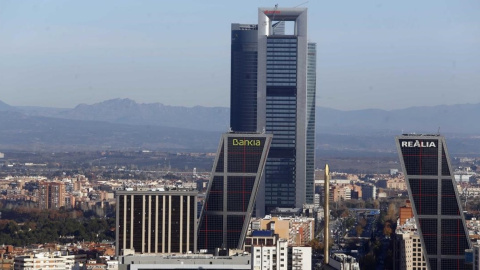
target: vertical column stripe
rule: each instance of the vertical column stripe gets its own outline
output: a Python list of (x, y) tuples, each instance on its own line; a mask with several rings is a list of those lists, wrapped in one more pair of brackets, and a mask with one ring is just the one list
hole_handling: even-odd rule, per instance
[(148, 198), (148, 232), (147, 230), (148, 235), (147, 238), (148, 236), (147, 244), (148, 242), (147, 252), (150, 253), (151, 251), (151, 237), (152, 231), (151, 227), (152, 223), (151, 216), (152, 209), (151, 204), (152, 203), (151, 199), (151, 195), (149, 195)]
[(134, 227), (133, 229), (134, 221), (134, 195), (131, 195), (131, 201), (130, 218), (130, 249), (133, 249), (133, 240), (134, 242), (133, 236), (134, 232), (133, 234)]
[(180, 228), (179, 245), (179, 252), (181, 253), (183, 252), (182, 248), (183, 238), (183, 204), (183, 196), (180, 196)]
[(144, 253), (145, 253), (145, 211), (146, 207), (145, 202), (145, 195), (142, 195), (142, 223), (141, 230), (142, 228), (141, 237), (141, 245), (142, 243), (141, 252)]
[(187, 248), (186, 252), (191, 251), (190, 248), (190, 214), (191, 209), (190, 208), (190, 197), (192, 196), (187, 196), (187, 223), (186, 240), (186, 248)]
[(171, 211), (172, 207), (171, 202), (172, 204), (172, 197), (170, 194), (168, 197), (169, 201), (168, 214), (168, 248), (168, 253), (171, 253), (171, 237), (172, 239), (171, 230), (171, 226), (172, 222), (171, 217), (172, 219), (172, 213)]
[[(126, 224), (127, 218), (127, 195), (123, 195), (124, 200), (123, 211), (123, 218), (124, 222), (123, 227), (123, 245), (121, 249), (125, 249), (126, 247), (126, 238), (127, 240), (126, 230), (127, 222)], [(118, 255), (120, 251), (121, 250), (118, 251)]]
[(158, 253), (158, 229), (159, 231), (158, 216), (159, 212), (158, 203), (159, 196), (157, 194), (155, 197), (155, 213), (156, 211), (155, 218), (155, 253)]
[(162, 196), (163, 198), (163, 204), (162, 221), (162, 253), (165, 253), (165, 231), (166, 223), (165, 219), (166, 209), (166, 196)]

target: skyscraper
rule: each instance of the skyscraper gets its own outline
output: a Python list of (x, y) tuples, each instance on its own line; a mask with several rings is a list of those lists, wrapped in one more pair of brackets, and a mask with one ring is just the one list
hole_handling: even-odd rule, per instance
[[(231, 126), (234, 131), (265, 131), (274, 135), (270, 152), (265, 169), (265, 177), (260, 188), (257, 203), (257, 216), (269, 212), (276, 207), (302, 207), (305, 202), (313, 204), (314, 190), (315, 113), (316, 69), (316, 44), (307, 42), (307, 8), (270, 8), (258, 8), (258, 25), (232, 24), (231, 87)], [(293, 32), (289, 33), (285, 23), (293, 23)]]
[(452, 172), (450, 162), (444, 137), (437, 135), (403, 135), (396, 138), (397, 147), (409, 194), (410, 199), (418, 230), (424, 255), (429, 269), (470, 269), (465, 264), (465, 250), (471, 248), (460, 202)]
[(232, 133), (227, 133), (222, 136), (212, 170), (211, 178), (208, 185), (206, 198), (199, 221), (198, 236), (198, 249), (212, 251), (217, 248), (232, 249), (241, 249), (247, 230), (253, 210), (259, 184), (272, 138), (272, 134)]
[(257, 51), (258, 27), (254, 24), (232, 24), (231, 29), (231, 103), (230, 126), (234, 132), (257, 132)]

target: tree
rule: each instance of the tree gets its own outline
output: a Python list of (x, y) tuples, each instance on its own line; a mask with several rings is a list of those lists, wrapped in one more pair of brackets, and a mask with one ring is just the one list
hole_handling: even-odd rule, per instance
[(388, 209), (386, 214), (383, 219), (384, 222), (389, 221), (390, 221), (394, 222), (397, 218), (397, 208), (394, 203), (390, 203), (388, 207)]
[(363, 229), (367, 224), (367, 220), (364, 218), (360, 218), (358, 224), (359, 222), (359, 226), (360, 224)]
[(386, 237), (390, 237), (390, 236), (392, 233), (391, 223), (389, 222), (385, 222), (385, 223), (384, 227), (383, 232)]
[(325, 245), (316, 238), (313, 239), (307, 243), (307, 246), (309, 246), (314, 250), (318, 251), (323, 250), (324, 246)]
[(358, 224), (355, 229), (357, 234), (357, 237), (360, 237), (363, 232), (364, 229), (363, 228), (360, 224)]

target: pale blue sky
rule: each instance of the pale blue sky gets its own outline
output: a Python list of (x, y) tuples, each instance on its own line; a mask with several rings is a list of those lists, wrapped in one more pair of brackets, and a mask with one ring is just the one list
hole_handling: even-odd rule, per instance
[[(106, 1), (0, 1), (0, 100), (12, 105), (30, 105), (60, 107), (72, 107), (80, 103), (90, 104), (113, 98), (130, 98), (143, 103), (160, 102), (168, 105), (201, 106), (229, 106), (230, 62), (230, 24), (234, 22), (243, 23), (257, 23), (257, 7), (273, 6), (288, 7), (299, 5), (304, 1)], [(345, 1), (311, 1), (301, 6), (309, 8), (309, 39), (318, 43), (317, 105), (346, 110), (369, 108), (393, 109), (414, 106), (464, 103), (480, 103), (480, 0), (447, 1), (434, 0), (414, 1), (357, 0)]]

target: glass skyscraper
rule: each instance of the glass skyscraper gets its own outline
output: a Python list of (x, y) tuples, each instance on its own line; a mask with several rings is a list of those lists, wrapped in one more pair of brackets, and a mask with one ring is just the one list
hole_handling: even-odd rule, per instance
[[(248, 25), (232, 24), (231, 126), (234, 131), (263, 131), (274, 135), (265, 170), (265, 176), (259, 191), (259, 197), (257, 201), (257, 215), (268, 213), (276, 207), (301, 207), (306, 203), (313, 203), (314, 191), (315, 118), (316, 64), (316, 44), (307, 42), (307, 8), (258, 8), (258, 25)], [(289, 22), (293, 23), (293, 32), (288, 34), (286, 25)], [(257, 59), (256, 66), (251, 65), (253, 57)], [(251, 74), (256, 69), (256, 75)], [(251, 118), (254, 111), (256, 116)], [(239, 60), (239, 55), (244, 58)]]
[(257, 46), (257, 25), (241, 24), (232, 24), (231, 39), (231, 103), (230, 126), (234, 132), (256, 132), (257, 126)]
[(214, 163), (205, 201), (200, 218), (198, 232), (198, 250), (213, 251), (218, 248), (225, 249), (242, 249), (244, 240), (257, 196), (257, 192), (272, 138), (272, 134), (232, 133), (227, 133), (222, 136)]
[(471, 248), (462, 209), (451, 168), (450, 162), (444, 137), (437, 135), (403, 135), (396, 138), (397, 147), (409, 194), (422, 245), (423, 252), (429, 269), (471, 269), (471, 265), (465, 265), (465, 250)]

